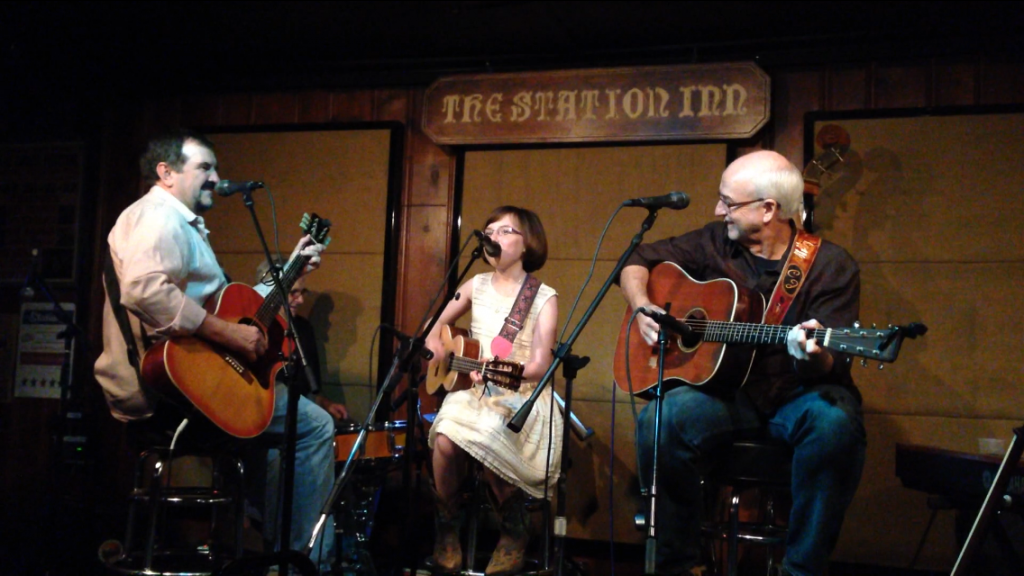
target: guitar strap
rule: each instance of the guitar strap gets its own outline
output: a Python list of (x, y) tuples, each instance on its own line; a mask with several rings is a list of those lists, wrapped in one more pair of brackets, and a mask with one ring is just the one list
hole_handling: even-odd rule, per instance
[(534, 300), (538, 293), (541, 282), (531, 274), (527, 274), (517, 296), (516, 300), (499, 333), (492, 341), (490, 347), (491, 353), (494, 357), (507, 358), (511, 355), (513, 343), (518, 334), (522, 329)]
[[(134, 337), (128, 312), (121, 303), (121, 297), (119, 283), (113, 264), (109, 246), (106, 251), (103, 277), (111, 307), (125, 342), (129, 361), (141, 381), (141, 357)], [(144, 325), (140, 322), (140, 328), (144, 346), (150, 346), (150, 341)]]
[(770, 325), (780, 325), (792, 302), (801, 288), (814, 261), (821, 243), (821, 238), (799, 229), (796, 235), (788, 258), (770, 299), (763, 323)]

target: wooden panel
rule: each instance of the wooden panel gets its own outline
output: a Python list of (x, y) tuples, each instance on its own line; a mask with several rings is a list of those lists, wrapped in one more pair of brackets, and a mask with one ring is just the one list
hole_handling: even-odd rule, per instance
[[(1024, 226), (1024, 196), (1018, 193), (1019, 159), (1024, 152), (1024, 115), (990, 115), (890, 119), (883, 129), (877, 120), (846, 120), (839, 122), (851, 135), (853, 145), (844, 168), (835, 179), (825, 183), (816, 205), (816, 220), (822, 235), (849, 249), (859, 262), (889, 261), (999, 261), (1024, 259), (1024, 246), (1017, 242), (1006, 242), (1006, 232)], [(974, 201), (969, 195), (983, 191), (984, 201)], [(979, 226), (997, 217), (994, 226)]]
[(355, 122), (372, 120), (373, 102), (373, 92), (369, 90), (337, 92), (331, 93), (331, 122)]
[(425, 135), (416, 128), (410, 131), (411, 136), (409, 146), (410, 157), (407, 165), (409, 186), (408, 201), (409, 205), (447, 205), (452, 185), (451, 179), (452, 157), (444, 150), (435, 144)]
[(929, 105), (929, 67), (923, 63), (914, 63), (901, 65), (883, 65), (876, 68), (874, 80), (875, 108), (898, 108), (921, 107)]
[(906, 342), (897, 362), (882, 371), (854, 369), (854, 377), (864, 396), (866, 409), (875, 412), (975, 418), (1013, 418), (1022, 415), (1018, 400), (1024, 393), (1019, 354), (1020, 338), (1005, 335), (1016, 334), (1024, 319), (1024, 310), (1014, 302), (1024, 279), (1024, 262), (993, 264), (862, 264), (862, 319), (867, 322), (899, 323), (922, 320), (931, 328), (923, 340)]
[(977, 81), (978, 67), (977, 63), (962, 62), (941, 64), (935, 67), (935, 106), (966, 106), (976, 104)]
[[(349, 253), (383, 253), (390, 133), (384, 130), (369, 131), (344, 131), (217, 134), (211, 137), (218, 146), (219, 172), (222, 178), (237, 180), (262, 180), (276, 195), (278, 221), (282, 231), (281, 250), (289, 253), (297, 238), (297, 225), (304, 212), (316, 212), (334, 222), (332, 250), (343, 250)], [(216, 232), (211, 239), (218, 252), (250, 250), (255, 237), (248, 211), (242, 207), (240, 198), (217, 199), (222, 206), (207, 215), (208, 226)], [(270, 204), (263, 191), (257, 195), (257, 212), (269, 237), (272, 233)]]
[(447, 204), (452, 194), (454, 185), (453, 178), (454, 160), (449, 150), (439, 147), (420, 130), (420, 118), (422, 111), (423, 91), (417, 90), (412, 97), (412, 117), (407, 148), (407, 167), (409, 171), (407, 175), (408, 187), (406, 201), (410, 204), (429, 204), (438, 205)]
[(298, 102), (295, 93), (272, 93), (268, 94), (256, 94), (253, 98), (253, 124), (291, 124), (297, 121)]
[(249, 94), (232, 94), (221, 97), (221, 126), (246, 126), (252, 124), (253, 114), (253, 96)]
[[(405, 223), (402, 264), (400, 269), (398, 303), (396, 314), (399, 329), (409, 335), (419, 330), (430, 301), (439, 289), (444, 278), (450, 233), (449, 222), (449, 211), (447, 206), (409, 206), (405, 210), (403, 219)], [(425, 414), (436, 413), (440, 406), (438, 397), (426, 395), (425, 387), (420, 387), (421, 410)], [(399, 393), (405, 390), (406, 386), (404, 382), (396, 389)]]
[(866, 108), (867, 86), (867, 69), (861, 65), (856, 67), (838, 67), (829, 69), (828, 104), (827, 110), (854, 110)]
[(823, 102), (821, 90), (823, 72), (819, 70), (798, 70), (773, 74), (773, 111), (774, 141), (770, 148), (785, 156), (798, 167), (803, 165), (803, 120), (805, 112), (821, 110)]
[(981, 93), (981, 104), (1007, 104), (1024, 103), (1024, 63), (989, 63), (982, 64)]
[(375, 90), (373, 93), (373, 111), (374, 109), (373, 119), (377, 121), (394, 121), (407, 123), (411, 115), (412, 99), (408, 90)]
[(203, 95), (201, 96), (187, 96), (182, 99), (181, 108), (181, 125), (185, 127), (214, 126), (220, 123), (220, 101), (218, 97), (210, 95)]
[(331, 120), (331, 96), (330, 92), (321, 90), (309, 91), (302, 92), (297, 95), (297, 121), (300, 123), (325, 123)]
[(403, 291), (399, 296), (402, 306), (399, 328), (406, 332), (416, 331), (430, 301), (444, 277), (448, 245), (449, 231), (448, 206), (411, 206), (405, 211), (407, 224), (404, 245), (404, 265), (401, 271), (402, 277), (400, 281)]

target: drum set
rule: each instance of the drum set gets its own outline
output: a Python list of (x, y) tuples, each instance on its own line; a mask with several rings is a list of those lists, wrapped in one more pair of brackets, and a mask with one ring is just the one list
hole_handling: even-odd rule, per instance
[[(365, 443), (358, 454), (352, 479), (333, 510), (338, 532), (338, 550), (342, 573), (348, 576), (377, 574), (370, 553), (370, 541), (382, 493), (386, 487), (388, 474), (398, 468), (405, 452), (407, 423), (405, 419), (375, 424), (368, 430)], [(335, 444), (336, 463), (342, 464), (349, 458), (361, 428), (360, 423), (339, 424), (336, 429)]]

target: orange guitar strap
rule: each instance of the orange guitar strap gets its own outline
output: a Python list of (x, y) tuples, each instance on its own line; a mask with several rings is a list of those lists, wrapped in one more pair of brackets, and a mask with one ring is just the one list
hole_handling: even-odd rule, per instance
[(821, 244), (821, 238), (799, 229), (796, 235), (788, 258), (768, 304), (763, 323), (770, 325), (777, 325), (781, 323), (793, 300), (803, 285), (809, 270), (812, 266), (818, 250)]

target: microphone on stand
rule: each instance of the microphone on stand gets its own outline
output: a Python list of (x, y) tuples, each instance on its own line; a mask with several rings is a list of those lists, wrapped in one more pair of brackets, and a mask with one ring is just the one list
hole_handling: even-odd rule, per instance
[(502, 250), (500, 245), (492, 239), (478, 230), (474, 230), (473, 233), (478, 239), (485, 253), (492, 258), (496, 258), (500, 257)]
[(625, 201), (622, 205), (624, 207), (643, 207), (653, 209), (668, 208), (674, 210), (680, 210), (688, 207), (690, 200), (687, 194), (683, 192), (676, 191), (661, 196), (637, 198)]
[(639, 311), (653, 320), (664, 329), (681, 337), (684, 345), (688, 347), (694, 346), (700, 342), (700, 336), (693, 332), (692, 328), (684, 322), (666, 313), (662, 313), (643, 307)]
[(214, 190), (219, 195), (225, 197), (232, 195), (239, 192), (250, 192), (264, 187), (264, 183), (259, 181), (240, 181), (220, 180), (215, 186)]

